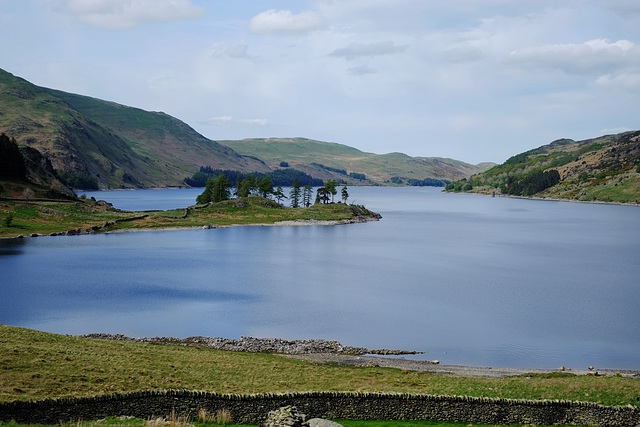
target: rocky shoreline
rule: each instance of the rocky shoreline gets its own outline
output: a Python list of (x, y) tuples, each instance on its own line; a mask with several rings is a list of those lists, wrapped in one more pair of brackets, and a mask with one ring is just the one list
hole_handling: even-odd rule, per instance
[(423, 352), (392, 349), (370, 349), (361, 347), (345, 346), (334, 340), (313, 339), (303, 340), (287, 340), (276, 338), (265, 338), (243, 337), (235, 339), (196, 336), (184, 338), (166, 337), (148, 337), (134, 338), (119, 334), (93, 333), (79, 336), (82, 338), (86, 338), (173, 345), (195, 346), (206, 347), (220, 350), (250, 352), (254, 353), (265, 352), (293, 355), (310, 354), (327, 354), (360, 355), (370, 354), (383, 355), (399, 355), (420, 354)]

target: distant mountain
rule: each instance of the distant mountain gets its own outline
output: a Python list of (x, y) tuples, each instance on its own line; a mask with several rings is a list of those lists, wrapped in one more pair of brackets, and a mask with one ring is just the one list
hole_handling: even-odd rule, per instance
[(415, 185), (439, 182), (448, 182), (486, 170), (496, 164), (490, 163), (472, 165), (456, 160), (433, 157), (413, 157), (400, 153), (393, 153), (380, 155), (361, 151), (352, 147), (336, 143), (318, 141), (302, 138), (258, 138), (231, 141), (222, 139), (219, 142), (230, 147), (241, 154), (260, 158), (271, 168), (290, 167), (304, 172), (314, 177), (342, 180), (357, 184), (402, 185)]
[(210, 165), (217, 168), (247, 171), (268, 171), (267, 167), (259, 160), (240, 155), (227, 147), (205, 138), (180, 120), (160, 112), (150, 112), (114, 103), (36, 86), (0, 69), (0, 131), (16, 139), (18, 143), (36, 149), (49, 159), (53, 167), (60, 175), (77, 182), (93, 182), (102, 188), (148, 187), (181, 186), (184, 178), (192, 175), (202, 165)]
[(215, 142), (201, 135), (182, 121), (161, 112), (151, 112), (98, 99), (40, 87), (0, 69), (0, 132), (15, 139), (23, 152), (28, 148), (38, 151), (54, 170), (53, 175), (72, 188), (129, 188), (183, 186), (185, 178), (191, 177), (202, 167), (218, 170), (267, 173), (286, 168), (292, 168), (306, 173), (314, 178), (343, 180), (353, 184), (386, 185), (438, 185), (486, 170), (494, 164), (471, 165), (451, 159), (420, 157), (411, 157), (398, 152), (382, 155), (366, 153), (344, 145), (298, 138), (261, 139)]
[(566, 199), (585, 201), (598, 201), (640, 204), (640, 130), (605, 136), (581, 141), (561, 139), (535, 149), (511, 157), (504, 163), (472, 177), (454, 182), (446, 187), (448, 191), (457, 191), (504, 194), (517, 196)]

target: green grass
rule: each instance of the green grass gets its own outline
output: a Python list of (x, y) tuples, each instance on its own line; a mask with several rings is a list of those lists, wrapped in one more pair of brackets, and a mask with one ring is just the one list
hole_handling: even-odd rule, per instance
[(496, 379), (453, 377), (388, 368), (326, 365), (318, 365), (265, 353), (247, 353), (222, 351), (201, 347), (188, 347), (88, 339), (54, 334), (0, 325), (0, 401), (31, 400), (58, 397), (79, 397), (116, 392), (159, 389), (181, 389), (236, 393), (316, 391), (365, 391), (459, 395), (521, 399), (560, 399), (595, 402), (607, 405), (639, 405), (640, 380), (617, 376), (573, 376), (561, 375), (541, 376), (533, 375)]

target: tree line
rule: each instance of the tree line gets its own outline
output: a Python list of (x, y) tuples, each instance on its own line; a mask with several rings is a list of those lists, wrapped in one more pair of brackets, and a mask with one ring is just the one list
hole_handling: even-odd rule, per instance
[[(312, 204), (313, 190), (312, 180), (303, 187), (298, 179), (294, 178), (289, 195), (285, 195), (281, 185), (274, 189), (274, 183), (270, 176), (266, 175), (262, 176), (251, 174), (241, 176), (237, 174), (234, 186), (226, 175), (222, 173), (214, 177), (209, 177), (206, 182), (204, 191), (196, 199), (197, 204), (203, 204), (228, 200), (233, 196), (238, 197), (248, 197), (253, 195), (265, 198), (273, 198), (280, 204), (288, 197), (292, 208), (308, 207)], [(334, 197), (337, 193), (337, 181), (330, 179), (317, 189), (314, 204), (334, 203)], [(342, 202), (346, 204), (349, 196), (347, 187), (344, 183), (341, 193)]]
[(301, 171), (292, 168), (278, 169), (268, 173), (264, 173), (254, 172), (250, 174), (235, 170), (229, 170), (215, 169), (210, 166), (202, 166), (192, 177), (184, 179), (184, 182), (191, 187), (205, 187), (208, 179), (213, 177), (214, 181), (218, 176), (223, 175), (233, 183), (246, 178), (250, 175), (259, 180), (265, 177), (270, 177), (274, 186), (292, 186), (296, 178), (300, 182), (309, 182), (315, 187), (324, 185), (322, 179), (315, 178)]

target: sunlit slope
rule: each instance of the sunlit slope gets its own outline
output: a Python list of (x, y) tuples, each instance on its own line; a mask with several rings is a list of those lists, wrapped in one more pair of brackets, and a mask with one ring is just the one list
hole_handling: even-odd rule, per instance
[(598, 201), (640, 204), (640, 131), (630, 131), (618, 134), (602, 136), (588, 140), (576, 141), (569, 139), (561, 139), (540, 147), (511, 157), (506, 162), (468, 180), (455, 182), (449, 186), (449, 190), (458, 191), (491, 193), (530, 197), (555, 198), (585, 201)]
[[(494, 164), (471, 165), (457, 160), (433, 157), (412, 157), (402, 153), (377, 154), (365, 152), (339, 143), (325, 142), (302, 138), (257, 138), (231, 141), (225, 140), (219, 142), (232, 148), (239, 153), (260, 158), (270, 167), (277, 168), (284, 162), (290, 167), (303, 171), (315, 177), (339, 179), (344, 179), (354, 183), (391, 184), (410, 184), (410, 180), (424, 180), (428, 178), (447, 181), (459, 179), (485, 170)], [(358, 183), (363, 174), (365, 179)]]
[(59, 171), (67, 170), (95, 178), (101, 187), (156, 187), (181, 185), (184, 178), (193, 174), (201, 165), (210, 165), (217, 168), (247, 171), (267, 171), (265, 165), (257, 160), (241, 156), (230, 149), (206, 138), (179, 120), (164, 113), (151, 112), (97, 99), (40, 87), (0, 69), (0, 131), (16, 139), (18, 144), (33, 147), (49, 158), (54, 168)]

